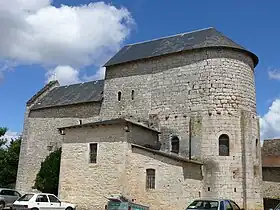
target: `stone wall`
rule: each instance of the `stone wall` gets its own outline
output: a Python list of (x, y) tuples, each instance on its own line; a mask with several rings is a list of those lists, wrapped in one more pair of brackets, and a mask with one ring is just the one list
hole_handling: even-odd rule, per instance
[(72, 105), (57, 107), (45, 108), (43, 109), (33, 110), (29, 113), (29, 117), (32, 118), (87, 118), (99, 115), (101, 106), (101, 102), (95, 103), (97, 102), (93, 103), (88, 103)]
[[(30, 191), (34, 183), (37, 174), (40, 168), (41, 163), (49, 153), (55, 149), (61, 147), (62, 137), (57, 128), (70, 125), (78, 125), (80, 119), (84, 122), (90, 121), (94, 121), (98, 119), (98, 117), (94, 116), (98, 107), (92, 106), (88, 104), (82, 105), (72, 106), (63, 110), (61, 108), (41, 109), (43, 110), (30, 111), (30, 107), (27, 107), (25, 120), (24, 123), (24, 130), (22, 140), (22, 144), (21, 148), (19, 165), (17, 179), (16, 189), (23, 193)], [(50, 152), (47, 148), (51, 145), (52, 149)], [(81, 118), (86, 116), (89, 116), (89, 118)], [(46, 116), (46, 114), (50, 114), (50, 116)]]
[(148, 128), (144, 128), (136, 125), (131, 124), (130, 127), (130, 131), (128, 134), (127, 132), (128, 142), (133, 143), (144, 146), (146, 145), (155, 146), (157, 145), (159, 140), (158, 135), (158, 133), (150, 130)]
[(107, 142), (98, 144), (98, 149), (97, 164), (89, 163), (88, 159), (89, 155), (89, 148), (88, 143), (69, 143), (63, 144), (63, 150), (61, 162), (60, 185), (59, 197), (63, 200), (68, 200), (79, 205), (79, 210), (85, 209), (92, 210), (103, 209), (107, 201), (106, 196), (110, 197), (110, 193), (115, 194), (121, 193), (122, 189), (125, 155), (127, 144), (124, 142)]
[[(255, 167), (259, 162), (259, 157), (255, 156), (260, 146), (255, 146), (255, 142), (259, 137), (258, 120), (256, 114), (256, 103), (253, 61), (248, 55), (235, 50), (227, 49), (212, 48), (196, 50), (132, 62), (107, 68), (104, 90), (104, 97), (99, 116), (84, 119), (84, 121), (122, 117), (132, 118), (140, 122), (148, 123), (149, 119), (156, 118), (161, 134), (162, 150), (170, 153), (170, 139), (172, 135), (177, 135), (180, 140), (180, 155), (187, 156), (191, 153), (192, 157), (204, 161), (206, 165), (204, 172), (206, 176), (203, 183), (201, 194), (206, 196), (212, 194), (231, 197), (247, 209), (261, 209), (262, 202), (260, 189), (261, 173), (260, 167)], [(37, 171), (40, 162), (48, 152), (43, 149), (49, 142), (54, 140), (60, 142), (56, 128), (64, 125), (77, 124), (78, 118), (41, 118), (27, 118), (25, 124), (24, 144), (21, 165), (26, 162), (28, 168), (20, 170), (19, 186), (25, 188), (34, 180), (35, 171), (29, 168), (34, 165)], [(230, 156), (218, 156), (218, 139), (221, 134), (227, 134), (230, 138)], [(96, 110), (87, 108), (89, 116), (93, 116)], [(39, 159), (29, 161), (34, 154)], [(118, 101), (119, 91), (122, 95)], [(44, 112), (40, 114), (41, 116), (45, 116)], [(83, 135), (75, 140), (80, 140)], [(38, 116), (37, 112), (32, 116)]]
[[(101, 114), (109, 114), (113, 116), (129, 116), (146, 120), (152, 115), (157, 117), (159, 122), (160, 136), (163, 150), (170, 152), (170, 140), (172, 135), (177, 135), (180, 140), (180, 155), (188, 156), (191, 144), (191, 155), (215, 166), (211, 171), (212, 178), (205, 179), (203, 193), (206, 197), (209, 193), (218, 196), (230, 196), (247, 209), (262, 209), (261, 186), (261, 172), (259, 156), (255, 156), (260, 149), (260, 144), (256, 148), (255, 143), (259, 136), (259, 130), (256, 112), (256, 101), (254, 71), (252, 59), (247, 55), (235, 50), (211, 48), (180, 53), (132, 62), (107, 68), (104, 94), (104, 105), (101, 110)], [(230, 156), (221, 158), (218, 154), (218, 139), (221, 134), (226, 134), (230, 136)], [(135, 100), (146, 101), (145, 105), (132, 103), (131, 90), (135, 90)], [(122, 92), (123, 97), (119, 103), (117, 99), (118, 90)], [(233, 172), (238, 174), (233, 177)], [(191, 143), (188, 141), (191, 135)], [(221, 188), (226, 189), (219, 192)]]
[[(137, 148), (133, 148), (128, 150), (128, 157), (126, 161), (126, 181), (124, 193), (130, 197), (136, 199), (136, 202), (150, 206), (151, 210), (181, 209), (185, 209), (193, 200), (199, 198), (201, 194), (201, 182), (202, 178), (201, 167), (200, 165), (171, 159), (171, 158), (162, 156), (152, 152)], [(146, 169), (155, 169), (155, 189), (146, 189)]]
[(276, 199), (280, 199), (280, 194), (279, 196), (280, 188), (280, 168), (278, 167), (263, 167), (262, 171), (263, 179), (263, 197), (265, 198)]

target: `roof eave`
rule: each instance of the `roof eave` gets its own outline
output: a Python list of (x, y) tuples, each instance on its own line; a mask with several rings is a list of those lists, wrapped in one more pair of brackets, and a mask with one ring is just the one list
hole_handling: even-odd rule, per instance
[(208, 46), (206, 47), (202, 47), (190, 49), (183, 50), (174, 52), (168, 53), (163, 54), (154, 56), (149, 56), (137, 59), (120, 62), (110, 63), (110, 61), (112, 58), (102, 66), (108, 68), (109, 67), (118, 65), (125, 64), (138, 61), (143, 60), (165, 56), (182, 52), (186, 52), (190, 51), (207, 49), (216, 48), (221, 48), (237, 50), (245, 53), (249, 55), (252, 59), (254, 64), (254, 68), (258, 65), (259, 61), (259, 59), (256, 54), (252, 53), (252, 52), (245, 49), (238, 48), (226, 46)]

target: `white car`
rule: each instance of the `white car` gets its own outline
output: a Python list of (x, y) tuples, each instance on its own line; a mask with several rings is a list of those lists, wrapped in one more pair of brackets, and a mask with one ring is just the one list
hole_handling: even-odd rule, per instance
[(77, 205), (71, 203), (61, 202), (55, 195), (46, 193), (30, 193), (24, 195), (15, 201), (12, 208), (14, 210), (28, 210), (26, 209), (35, 210), (76, 210)]

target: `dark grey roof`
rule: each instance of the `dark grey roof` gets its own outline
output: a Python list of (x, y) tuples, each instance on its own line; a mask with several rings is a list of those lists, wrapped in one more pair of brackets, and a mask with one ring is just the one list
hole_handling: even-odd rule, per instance
[(100, 80), (98, 81), (93, 81), (89, 82), (70, 85), (65, 86), (57, 87), (52, 90), (45, 96), (40, 100), (31, 108), (32, 110), (37, 109), (57, 106), (61, 106), (73, 104), (92, 102), (98, 102), (102, 100), (103, 94), (104, 84), (104, 80)]
[(47, 84), (40, 90), (34, 95), (33, 95), (31, 99), (28, 100), (26, 104), (27, 104), (28, 107), (30, 105), (40, 96), (47, 90), (54, 85), (58, 84), (58, 82), (56, 79), (55, 81), (51, 81)]
[(248, 51), (244, 48), (225, 36), (214, 28), (205, 29), (179, 34), (173, 36), (165, 37), (157, 39), (134, 44), (125, 46), (114, 56), (104, 65), (105, 67), (113, 65), (141, 59), (164, 55), (183, 51), (188, 50), (203, 48), (216, 47), (223, 47), (232, 48), (243, 51), (249, 54), (253, 59), (256, 67), (258, 60), (257, 56), (251, 52)]

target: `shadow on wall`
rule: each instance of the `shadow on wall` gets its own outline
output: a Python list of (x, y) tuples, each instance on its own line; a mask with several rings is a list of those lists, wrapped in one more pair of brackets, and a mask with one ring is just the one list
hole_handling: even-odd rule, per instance
[[(162, 155), (155, 153), (157, 152), (146, 151), (142, 149), (136, 148), (132, 148), (132, 152), (135, 153), (145, 156), (155, 160), (159, 162), (158, 166), (161, 166), (162, 164), (163, 163), (167, 165), (170, 165), (170, 169), (172, 169), (172, 166), (179, 167), (181, 167), (183, 172), (182, 176), (184, 177), (184, 180), (189, 179), (200, 180), (200, 182), (203, 178), (202, 174), (201, 165), (200, 165), (193, 163), (189, 163), (185, 161), (181, 160), (176, 160), (176, 156), (175, 158), (174, 155), (170, 155), (170, 157), (166, 157)], [(166, 153), (167, 156), (170, 154)]]
[[(216, 179), (217, 177), (215, 173), (218, 171), (218, 166), (216, 162), (212, 160), (208, 159), (203, 161), (203, 177), (204, 175), (203, 183), (203, 187), (205, 190), (206, 195), (210, 195), (210, 196), (214, 197), (219, 194), (218, 193), (212, 190), (215, 190), (215, 188), (212, 189), (211, 186), (215, 186), (217, 181)], [(207, 192), (206, 190), (207, 188)], [(217, 190), (219, 190), (218, 188)], [(216, 193), (218, 194), (215, 194)]]
[(267, 167), (263, 167), (262, 169), (263, 181), (277, 182), (278, 184), (280, 181), (280, 167), (272, 167), (274, 168)]
[(189, 163), (187, 164), (183, 164), (183, 170), (184, 180), (188, 179), (201, 180), (199, 181), (203, 180), (203, 178), (201, 166), (200, 166), (196, 164)]

